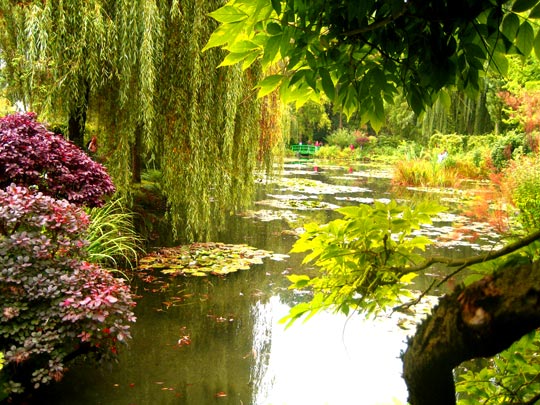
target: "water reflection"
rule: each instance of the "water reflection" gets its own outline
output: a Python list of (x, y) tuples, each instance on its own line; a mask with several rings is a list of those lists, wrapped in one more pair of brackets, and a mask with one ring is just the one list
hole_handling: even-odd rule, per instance
[[(268, 333), (261, 337), (263, 342), (271, 341), (270, 350), (257, 364), (257, 368), (264, 366), (266, 370), (254, 390), (253, 404), (261, 405), (274, 404), (377, 404), (406, 403), (406, 387), (401, 378), (402, 365), (399, 358), (400, 350), (404, 348), (404, 332), (396, 329), (395, 319), (382, 319), (375, 322), (364, 320), (357, 316), (348, 317), (327, 313), (321, 313), (304, 324), (299, 323), (292, 326), (284, 334), (282, 325), (277, 321), (288, 313), (289, 307), (274, 296), (259, 310), (266, 323), (270, 320), (268, 314), (272, 314), (270, 340)], [(258, 340), (254, 339), (254, 346), (258, 348)]]

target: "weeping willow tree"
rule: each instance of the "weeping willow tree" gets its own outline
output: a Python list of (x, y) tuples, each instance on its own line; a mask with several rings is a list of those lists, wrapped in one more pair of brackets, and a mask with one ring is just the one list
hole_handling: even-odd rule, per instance
[(81, 147), (89, 135), (84, 133), (89, 122), (99, 141), (100, 150), (121, 194), (130, 195), (133, 182), (139, 181), (141, 166), (152, 166), (162, 170), (162, 188), (168, 203), (167, 215), (178, 239), (205, 239), (211, 226), (219, 225), (224, 213), (242, 207), (252, 192), (254, 170), (261, 161), (268, 167), (272, 149), (279, 140), (279, 123), (267, 118), (280, 109), (274, 99), (257, 100), (253, 93), (254, 84), (261, 79), (257, 66), (244, 71), (238, 66), (217, 67), (223, 59), (223, 51), (217, 49), (201, 52), (216, 24), (207, 14), (225, 3), (219, 0), (54, 0), (17, 2), (0, 0), (0, 49), (10, 99), (23, 104), (25, 109), (36, 111), (42, 119), (63, 123), (69, 138)]

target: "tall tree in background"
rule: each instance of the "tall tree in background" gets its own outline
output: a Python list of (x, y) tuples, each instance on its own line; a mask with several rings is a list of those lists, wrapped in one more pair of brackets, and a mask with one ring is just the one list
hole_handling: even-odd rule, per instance
[[(223, 5), (223, 1), (177, 0), (83, 0), (15, 2), (0, 0), (0, 48), (10, 100), (21, 102), (26, 109), (36, 111), (41, 118), (53, 123), (64, 123), (69, 138), (79, 146), (84, 145), (86, 122), (92, 123), (101, 151), (119, 192), (130, 195), (132, 182), (140, 179), (141, 166), (149, 165), (162, 169), (162, 188), (168, 201), (168, 216), (178, 236), (188, 239), (204, 239), (210, 226), (223, 217), (222, 212), (242, 206), (252, 191), (254, 169), (260, 161), (269, 159), (271, 147), (278, 141), (279, 120), (272, 126), (265, 125), (266, 141), (260, 142), (260, 125), (261, 101), (252, 96), (252, 88), (261, 76), (256, 66), (245, 71), (236, 66), (217, 68), (223, 58), (223, 51), (215, 49), (203, 54), (201, 50), (217, 24), (207, 14)], [(280, 109), (275, 104), (265, 103), (262, 107)], [(271, 137), (268, 133), (269, 127), (275, 133)]]

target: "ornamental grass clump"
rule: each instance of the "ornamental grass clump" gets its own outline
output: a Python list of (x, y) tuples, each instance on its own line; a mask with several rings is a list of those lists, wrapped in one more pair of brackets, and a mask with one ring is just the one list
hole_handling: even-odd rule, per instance
[(87, 256), (87, 243), (82, 237), (89, 224), (89, 218), (83, 210), (65, 200), (59, 200), (27, 188), (12, 184), (0, 192), (0, 309), (0, 351), (4, 353), (4, 368), (0, 371), (3, 384), (0, 390), (9, 394), (22, 392), (28, 383), (35, 388), (47, 383), (60, 380), (66, 371), (66, 360), (80, 353), (93, 353), (101, 359), (107, 359), (116, 355), (119, 344), (130, 338), (130, 324), (135, 321), (133, 310), (135, 303), (128, 287), (122, 279), (114, 278), (112, 274), (84, 260)]
[(88, 211), (91, 220), (85, 236), (89, 243), (87, 249), (90, 256), (90, 261), (105, 266), (112, 266), (116, 268), (120, 267), (133, 269), (137, 263), (138, 257), (143, 251), (143, 240), (137, 233), (135, 229), (133, 213), (126, 208), (123, 199), (112, 199), (106, 203), (103, 207), (95, 207)]

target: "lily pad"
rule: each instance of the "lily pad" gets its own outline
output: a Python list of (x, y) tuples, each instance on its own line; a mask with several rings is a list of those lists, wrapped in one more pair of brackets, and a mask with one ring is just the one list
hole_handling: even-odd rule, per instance
[[(243, 244), (228, 244), (212, 242), (207, 243), (196, 243), (175, 247), (163, 248), (141, 259), (139, 267), (142, 269), (159, 269), (163, 274), (176, 275), (206, 276), (210, 274), (217, 275), (223, 275), (242, 270), (249, 270), (253, 264), (263, 264), (262, 258), (271, 258), (275, 255), (271, 252), (259, 249)], [(276, 255), (281, 261), (284, 255)]]
[(308, 211), (323, 210), (333, 210), (340, 207), (337, 205), (322, 201), (309, 199), (311, 200), (267, 200), (257, 201), (256, 204), (264, 205), (276, 208), (283, 209), (291, 209)]
[(344, 193), (370, 193), (371, 190), (364, 188), (353, 186), (345, 186), (325, 183), (319, 180), (294, 178), (290, 179), (282, 178), (278, 184), (282, 191), (289, 191), (299, 193), (314, 195), (332, 195)]

